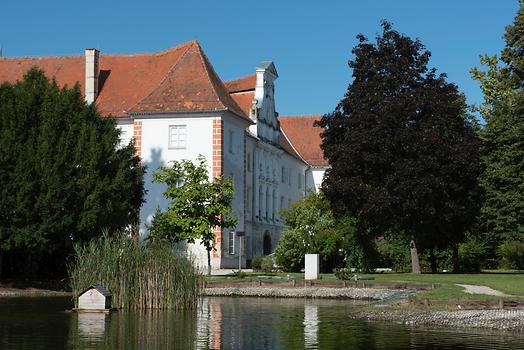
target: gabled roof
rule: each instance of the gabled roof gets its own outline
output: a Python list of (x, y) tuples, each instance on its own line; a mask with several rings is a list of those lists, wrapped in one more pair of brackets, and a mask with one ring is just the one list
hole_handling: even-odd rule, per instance
[[(103, 115), (124, 116), (130, 111), (143, 112), (161, 112), (228, 110), (244, 119), (250, 120), (230, 95), (196, 41), (191, 41), (168, 50), (156, 53), (127, 55), (112, 55), (100, 54), (99, 94), (96, 100), (97, 107)], [(21, 79), (31, 67), (36, 66), (44, 70), (47, 76), (55, 79), (60, 86), (72, 86), (78, 82), (84, 92), (85, 66), (85, 56), (64, 56), (62, 57), (13, 58), (0, 58), (0, 83), (5, 81), (13, 83)]]
[(278, 74), (275, 67), (273, 62), (271, 61), (263, 61), (257, 66), (257, 70), (259, 69), (266, 70), (270, 72), (276, 77), (278, 77)]
[(131, 108), (131, 112), (181, 111), (208, 110), (229, 110), (233, 113), (245, 119), (250, 120), (229, 94), (224, 84), (218, 76), (198, 43), (194, 41), (189, 44), (187, 49), (178, 59), (160, 83), (144, 98)]
[(328, 161), (323, 157), (323, 153), (320, 147), (321, 143), (321, 136), (322, 128), (314, 127), (313, 122), (320, 120), (321, 116), (319, 115), (312, 115), (310, 116), (279, 116), (278, 118), (281, 128), (293, 146), (293, 147), (300, 155), (306, 161), (312, 166), (323, 167), (328, 165)]
[(91, 289), (95, 289), (104, 296), (107, 297), (111, 297), (112, 295), (110, 291), (104, 287), (98, 284), (92, 284), (81, 292), (79, 295), (81, 295)]

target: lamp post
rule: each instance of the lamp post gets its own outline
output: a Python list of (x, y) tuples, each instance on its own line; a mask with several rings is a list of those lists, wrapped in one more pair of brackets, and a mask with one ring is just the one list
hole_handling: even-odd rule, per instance
[(239, 238), (239, 271), (241, 271), (242, 255), (242, 237), (245, 236), (245, 232), (241, 231), (237, 231), (236, 234)]

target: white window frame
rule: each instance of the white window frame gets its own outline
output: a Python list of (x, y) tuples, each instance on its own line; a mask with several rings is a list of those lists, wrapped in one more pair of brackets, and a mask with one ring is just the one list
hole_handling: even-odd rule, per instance
[(229, 231), (228, 234), (228, 251), (229, 255), (234, 255), (235, 253), (235, 232), (231, 231)]
[[(168, 138), (168, 149), (186, 149), (187, 147), (187, 125), (183, 124), (179, 124), (181, 125), (169, 125)], [(184, 135), (183, 141), (180, 137), (181, 133), (179, 132), (175, 135), (177, 135), (177, 140), (173, 140), (173, 135), (174, 137), (173, 131), (175, 130), (182, 130), (184, 131), (183, 135)]]

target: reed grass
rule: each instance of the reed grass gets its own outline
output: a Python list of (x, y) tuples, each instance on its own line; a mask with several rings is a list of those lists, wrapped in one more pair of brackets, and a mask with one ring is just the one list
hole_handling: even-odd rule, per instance
[(98, 239), (92, 240), (86, 244), (76, 246), (73, 260), (68, 269), (75, 307), (78, 307), (78, 295), (86, 288), (93, 284), (100, 284), (111, 291), (113, 307), (121, 309), (190, 309), (196, 307), (199, 299), (202, 277), (198, 272), (191, 260), (184, 255), (161, 243), (138, 243), (123, 234), (110, 237), (106, 235)]

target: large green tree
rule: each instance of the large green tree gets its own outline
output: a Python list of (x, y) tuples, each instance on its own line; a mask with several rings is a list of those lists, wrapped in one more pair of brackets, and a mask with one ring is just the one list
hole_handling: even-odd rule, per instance
[(504, 37), (506, 44), (499, 57), (483, 55), (480, 62), (488, 68), (484, 71), (477, 69), (472, 69), (473, 78), (480, 81), (482, 90), (484, 94), (484, 102), (480, 109), (482, 116), (486, 123), (481, 133), (484, 143), (482, 155), (484, 169), (481, 179), (481, 185), (484, 190), (481, 213), (481, 225), (486, 233), (492, 248), (494, 248), (504, 240), (517, 240), (524, 241), (524, 59), (524, 3), (521, 2), (520, 8), (513, 24), (507, 27)]
[(236, 227), (237, 219), (232, 214), (233, 183), (230, 179), (222, 178), (216, 178), (210, 181), (205, 158), (200, 155), (195, 161), (185, 160), (171, 162), (171, 167), (161, 167), (154, 173), (154, 182), (167, 184), (167, 188), (163, 195), (170, 200), (168, 209), (162, 212), (158, 210), (155, 216), (149, 234), (150, 238), (175, 242), (186, 241), (193, 244), (198, 240), (207, 249), (208, 267), (208, 275), (211, 271), (211, 252), (215, 247), (215, 240), (214, 227), (231, 228)]
[(72, 88), (60, 88), (55, 81), (49, 81), (41, 70), (34, 68), (29, 71), (22, 80), (14, 84), (5, 83), (0, 86), (0, 259), (3, 252), (17, 251), (28, 260), (28, 270), (35, 274), (37, 262), (46, 265), (42, 258), (53, 256), (58, 263), (58, 269), (65, 268), (65, 259), (72, 251), (74, 242), (85, 241), (101, 234), (102, 229), (107, 229), (111, 232), (124, 228), (136, 221), (136, 213), (143, 200), (143, 171), (135, 154), (133, 144), (119, 146), (119, 132), (112, 118), (102, 118), (94, 105), (86, 105), (78, 85)]
[[(388, 22), (383, 22), (383, 33), (377, 37), (374, 44), (362, 35), (358, 36), (359, 43), (352, 51), (355, 56), (348, 64), (353, 70), (353, 78), (343, 99), (334, 112), (323, 116), (319, 124), (324, 128), (322, 148), (331, 166), (326, 174), (323, 190), (338, 215), (355, 217), (363, 232), (379, 235), (389, 232), (401, 233), (412, 239), (412, 244), (432, 252), (435, 248), (460, 242), (466, 229), (477, 215), (478, 205), (479, 141), (465, 113), (466, 108), (464, 96), (459, 93), (455, 85), (447, 82), (444, 75), (428, 68), (430, 54), (418, 40), (413, 40), (394, 30)], [(437, 268), (433, 257), (432, 270)]]

